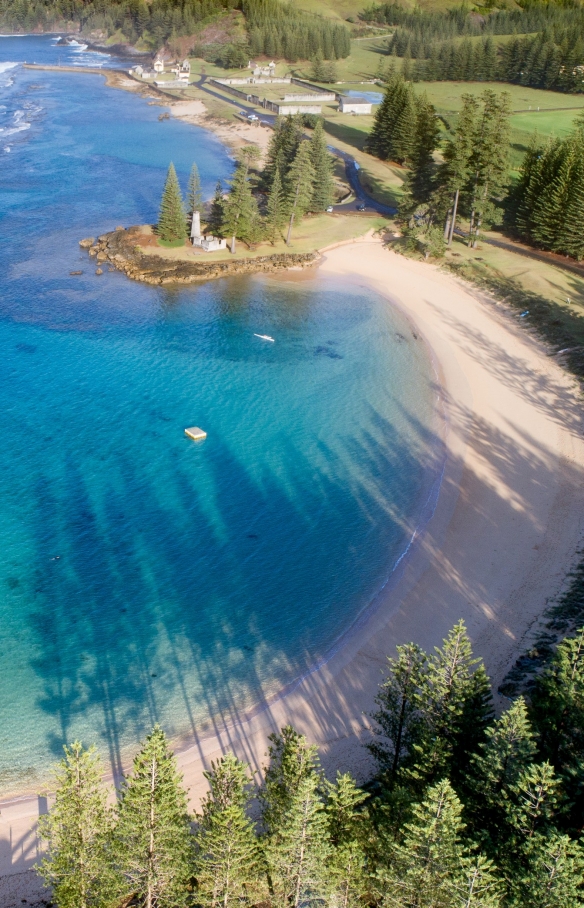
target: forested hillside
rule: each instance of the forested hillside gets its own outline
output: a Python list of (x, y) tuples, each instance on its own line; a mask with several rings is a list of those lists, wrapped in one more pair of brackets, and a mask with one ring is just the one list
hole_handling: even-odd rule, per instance
[[(366, 22), (397, 26), (388, 44), (388, 52), (415, 62), (409, 75), (416, 80), (496, 80), (567, 92), (584, 92), (584, 8), (578, 3), (558, 4), (554, 3), (528, 2), (523, 10), (497, 11), (481, 15), (473, 13), (462, 7), (444, 13), (428, 12), (418, 9), (409, 12), (396, 3), (367, 8), (361, 15)], [(502, 42), (495, 39), (500, 36), (512, 36), (511, 40)]]
[(240, 10), (245, 18), (247, 39), (242, 35), (242, 52), (274, 56), (292, 61), (319, 56), (327, 60), (341, 59), (351, 53), (350, 34), (346, 26), (296, 9), (293, 5), (275, 0), (143, 0), (0, 0), (0, 28), (6, 31), (47, 31), (80, 28), (86, 35), (97, 31), (109, 36), (120, 32), (129, 43), (141, 42), (155, 50), (171, 37), (191, 36), (221, 14), (234, 9)]
[(41, 834), (48, 847), (39, 871), (52, 888), (56, 908), (119, 908), (123, 906), (236, 908), (513, 908), (578, 908), (584, 904), (584, 850), (580, 842), (584, 801), (584, 630), (560, 644), (547, 669), (540, 675), (529, 702), (520, 697), (495, 719), (489, 681), (482, 662), (474, 656), (462, 621), (431, 655), (412, 643), (399, 646), (378, 693), (371, 750), (377, 765), (376, 779), (361, 789), (349, 773), (323, 774), (316, 748), (289, 726), (272, 736), (262, 783), (257, 788), (246, 765), (227, 753), (204, 773), (210, 786), (197, 815), (189, 817), (186, 794), (163, 732), (157, 726), (142, 745), (111, 809), (101, 781), (103, 768), (95, 751), (73, 743), (57, 771), (57, 798), (49, 814), (41, 819)]

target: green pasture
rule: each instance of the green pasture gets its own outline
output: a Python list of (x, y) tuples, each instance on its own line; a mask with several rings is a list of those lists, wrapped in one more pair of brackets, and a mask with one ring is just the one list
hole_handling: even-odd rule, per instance
[(427, 94), (429, 100), (442, 112), (458, 112), (462, 106), (462, 94), (469, 94), (479, 95), (487, 88), (498, 92), (507, 91), (511, 98), (511, 108), (514, 113), (535, 113), (543, 111), (554, 111), (569, 108), (584, 108), (584, 94), (580, 95), (567, 94), (496, 82), (421, 82), (416, 84), (416, 89)]

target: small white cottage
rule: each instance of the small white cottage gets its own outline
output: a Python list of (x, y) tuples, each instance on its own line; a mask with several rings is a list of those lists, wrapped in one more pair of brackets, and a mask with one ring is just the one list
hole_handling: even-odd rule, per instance
[(164, 63), (163, 59), (159, 58), (156, 58), (154, 62), (153, 68), (155, 72), (155, 73), (159, 74), (164, 72)]
[(373, 103), (364, 98), (358, 98), (341, 96), (339, 106), (339, 111), (342, 113), (347, 113), (359, 115), (371, 115)]

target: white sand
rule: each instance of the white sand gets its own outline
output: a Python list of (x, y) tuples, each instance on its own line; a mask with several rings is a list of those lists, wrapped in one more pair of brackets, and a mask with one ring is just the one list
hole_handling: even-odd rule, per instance
[[(398, 643), (413, 639), (428, 649), (438, 644), (456, 620), (464, 616), (475, 646), (497, 684), (525, 645), (525, 640), (548, 602), (560, 589), (580, 544), (584, 527), (584, 446), (581, 397), (575, 384), (513, 315), (432, 266), (410, 261), (384, 249), (379, 241), (369, 239), (328, 251), (321, 271), (368, 284), (395, 301), (408, 315), (433, 352), (440, 377), (447, 418), (446, 444), (448, 455), (439, 501), (423, 537), (417, 542), (400, 577), (380, 595), (376, 612), (325, 666), (249, 720), (230, 715), (216, 716), (214, 735), (194, 742), (178, 756), (194, 805), (205, 787), (200, 771), (224, 750), (233, 749), (256, 770), (262, 766), (267, 733), (290, 721), (321, 746), (325, 767), (351, 768), (360, 779), (368, 773), (368, 761), (360, 742), (368, 736), (368, 715), (386, 658)], [(36, 853), (33, 830), (38, 802), (30, 799), (3, 805), (0, 820), (0, 874), (16, 873), (31, 865)], [(13, 904), (3, 899), (0, 885), (0, 906)], [(27, 878), (21, 876), (20, 892)]]
[(248, 123), (243, 120), (220, 120), (208, 114), (207, 109), (203, 101), (199, 100), (179, 101), (170, 103), (170, 109), (172, 116), (182, 119), (189, 123), (203, 127), (213, 132), (222, 141), (234, 150), (250, 144), (258, 145), (262, 154), (261, 162), (266, 152), (272, 133), (271, 128), (260, 125), (259, 121)]

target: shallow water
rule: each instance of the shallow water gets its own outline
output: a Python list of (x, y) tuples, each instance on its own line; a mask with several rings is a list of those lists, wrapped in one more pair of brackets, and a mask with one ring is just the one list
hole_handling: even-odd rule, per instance
[[(133, 95), (107, 89), (99, 76), (27, 71), (17, 66), (0, 73), (0, 345), (0, 583), (1, 597), (0, 678), (0, 782), (4, 791), (33, 786), (68, 740), (97, 741), (116, 770), (124, 754), (156, 719), (174, 736), (204, 730), (215, 713), (231, 717), (268, 696), (322, 658), (386, 581), (416, 522), (431, 460), (432, 380), (424, 350), (404, 318), (368, 289), (320, 278), (294, 281), (246, 277), (175, 290), (146, 287), (109, 272), (99, 278), (77, 240), (123, 224), (154, 221), (167, 163), (173, 159), (184, 185), (193, 158), (197, 160), (208, 196), (218, 177), (228, 177), (232, 163), (213, 135), (176, 121), (157, 121), (160, 109)], [(20, 59), (51, 58), (51, 38), (28, 39)], [(203, 426), (209, 437), (199, 445), (184, 438), (185, 426)], [(16, 39), (0, 39), (0, 61), (15, 60)], [(29, 127), (6, 136), (19, 109)], [(255, 332), (275, 337), (273, 345), (254, 336)]]

